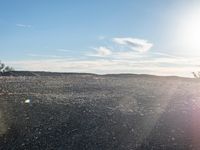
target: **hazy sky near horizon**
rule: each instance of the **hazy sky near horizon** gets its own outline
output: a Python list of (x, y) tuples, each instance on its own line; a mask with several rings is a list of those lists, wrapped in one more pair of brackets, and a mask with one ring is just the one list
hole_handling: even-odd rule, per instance
[(0, 0), (0, 59), (19, 70), (57, 71), (64, 72), (88, 72), (104, 74), (105, 73), (139, 73), (163, 75), (171, 75), (190, 76), (192, 71), (198, 71), (200, 63), (200, 29), (198, 29), (200, 25), (200, 2), (197, 0), (134, 0), (84, 0), (86, 1), (77, 0)]

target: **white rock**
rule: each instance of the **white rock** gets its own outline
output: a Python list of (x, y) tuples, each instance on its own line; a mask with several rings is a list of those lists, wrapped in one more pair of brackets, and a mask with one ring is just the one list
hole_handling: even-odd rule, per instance
[(30, 99), (27, 99), (23, 102), (27, 103), (30, 103)]

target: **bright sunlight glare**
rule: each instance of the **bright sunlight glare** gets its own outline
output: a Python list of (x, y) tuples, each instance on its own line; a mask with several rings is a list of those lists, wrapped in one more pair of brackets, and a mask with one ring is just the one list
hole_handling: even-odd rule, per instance
[(178, 48), (177, 50), (182, 52), (183, 53), (195, 56), (200, 56), (200, 7), (199, 7), (194, 9), (194, 8), (187, 11), (184, 11), (179, 19), (175, 21), (177, 21), (177, 23), (174, 39), (175, 37), (174, 41), (176, 45)]

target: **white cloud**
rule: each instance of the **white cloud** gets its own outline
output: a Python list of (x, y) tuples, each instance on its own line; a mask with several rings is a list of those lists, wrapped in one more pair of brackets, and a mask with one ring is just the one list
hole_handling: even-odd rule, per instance
[(115, 59), (120, 59), (123, 60), (121, 59), (130, 60), (142, 59), (146, 56), (145, 55), (141, 55), (140, 53), (132, 51), (121, 51), (113, 53), (112, 58)]
[(32, 60), (16, 61), (12, 61), (4, 62), (7, 64), (11, 66), (12, 66), (18, 70), (44, 71), (68, 72), (85, 72), (102, 74), (113, 73), (133, 73), (146, 74), (165, 75), (169, 75), (192, 76), (191, 72), (194, 71), (198, 71), (199, 67), (198, 65), (197, 65), (200, 60), (200, 58), (196, 58), (194, 61), (192, 58), (178, 59), (168, 57), (148, 58), (129, 59), (125, 59), (123, 56), (123, 58), (115, 59), (95, 59), (91, 60), (85, 59), (86, 60), (67, 58), (53, 58)]
[(144, 52), (148, 51), (152, 48), (153, 44), (148, 42), (148, 41), (143, 39), (133, 38), (127, 37), (129, 38), (113, 38), (113, 41), (118, 44), (130, 47), (131, 49), (139, 52)]
[(17, 27), (30, 28), (32, 27), (32, 25), (22, 24), (16, 24)]
[(35, 57), (40, 58), (62, 58), (62, 56), (54, 55), (47, 55), (35, 54), (29, 53), (31, 54), (27, 54), (27, 56)]
[(94, 52), (92, 53), (87, 54), (87, 56), (103, 57), (106, 57), (111, 55), (112, 53), (112, 51), (108, 48), (101, 46), (102, 47), (94, 48), (95, 50), (95, 54)]

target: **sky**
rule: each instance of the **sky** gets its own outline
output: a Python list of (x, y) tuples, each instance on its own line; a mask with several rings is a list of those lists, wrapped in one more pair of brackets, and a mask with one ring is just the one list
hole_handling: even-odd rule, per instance
[(50, 71), (63, 72), (86, 72), (102, 74), (113, 73), (129, 73), (144, 74), (167, 75), (190, 76), (192, 71), (198, 71), (200, 66), (200, 29), (198, 29), (200, 25), (200, 2), (197, 0), (155, 0), (151, 1), (147, 0), (83, 0), (7, 0), (0, 0), (0, 60), (13, 67), (17, 70)]

